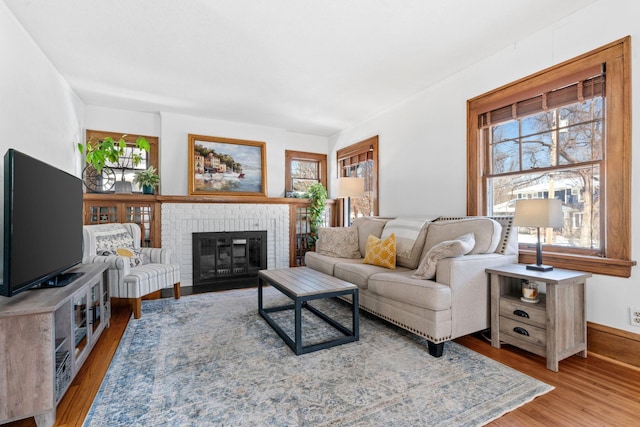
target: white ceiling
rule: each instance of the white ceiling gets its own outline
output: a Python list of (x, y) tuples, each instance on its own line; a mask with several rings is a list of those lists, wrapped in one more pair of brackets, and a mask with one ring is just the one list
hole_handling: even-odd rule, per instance
[(182, 0), (3, 0), (85, 104), (149, 112), (173, 112), (278, 127), (293, 132), (327, 135), (356, 124), (399, 103), (447, 76), (591, 4), (593, 0)]

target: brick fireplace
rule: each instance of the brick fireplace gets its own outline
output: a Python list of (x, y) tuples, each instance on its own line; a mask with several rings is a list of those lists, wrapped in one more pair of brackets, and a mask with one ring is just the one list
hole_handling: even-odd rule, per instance
[(195, 203), (172, 203), (164, 202), (162, 206), (162, 213), (161, 235), (162, 247), (172, 249), (172, 261), (181, 265), (181, 286), (193, 286), (194, 282), (193, 271), (192, 233), (243, 231), (266, 231), (267, 268), (285, 268), (289, 266), (289, 206), (285, 204), (217, 203), (199, 202)]

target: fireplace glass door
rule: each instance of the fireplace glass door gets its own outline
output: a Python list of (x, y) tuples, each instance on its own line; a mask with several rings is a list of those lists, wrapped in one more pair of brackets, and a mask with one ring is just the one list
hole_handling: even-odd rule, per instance
[(257, 286), (257, 271), (266, 268), (266, 231), (253, 231), (249, 232), (219, 232), (193, 233), (193, 286), (206, 285), (215, 289), (229, 289)]

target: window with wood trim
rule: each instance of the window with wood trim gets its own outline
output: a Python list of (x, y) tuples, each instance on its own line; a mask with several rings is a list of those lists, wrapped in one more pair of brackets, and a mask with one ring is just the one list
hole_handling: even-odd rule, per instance
[(361, 198), (351, 198), (349, 217), (353, 219), (362, 216), (379, 216), (378, 201), (378, 136), (374, 136), (337, 151), (338, 177), (360, 177), (365, 179), (365, 196)]
[[(472, 215), (511, 215), (516, 201), (522, 198), (557, 198), (563, 201), (564, 222), (561, 228), (546, 231), (543, 248), (545, 262), (554, 266), (619, 276), (629, 277), (632, 264), (630, 250), (630, 54), (629, 37), (468, 101), (468, 213)], [(531, 262), (535, 256), (535, 237), (529, 229), (519, 227), (520, 262)]]
[[(120, 180), (123, 175), (126, 181), (132, 182), (134, 191), (141, 192), (137, 185), (133, 183), (134, 176), (137, 171), (144, 170), (150, 166), (154, 166), (159, 174), (158, 150), (158, 144), (159, 138), (155, 136), (128, 134), (112, 132), (91, 130), (86, 130), (86, 141), (98, 141), (110, 137), (117, 141), (123, 136), (127, 145), (126, 152), (129, 157), (134, 151), (141, 155), (143, 159), (136, 167), (124, 157), (118, 164), (107, 164), (115, 173), (116, 179)], [(141, 152), (135, 146), (135, 142), (139, 137), (143, 137), (149, 142), (150, 148), (149, 152)], [(126, 167), (119, 167), (123, 165)]]
[(327, 155), (325, 154), (286, 150), (285, 153), (285, 195), (288, 197), (300, 197), (305, 194), (308, 188), (314, 183), (319, 182), (327, 189)]

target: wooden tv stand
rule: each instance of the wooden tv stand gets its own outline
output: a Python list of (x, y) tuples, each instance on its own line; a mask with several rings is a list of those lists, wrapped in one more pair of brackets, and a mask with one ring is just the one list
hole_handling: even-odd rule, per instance
[(109, 290), (106, 275), (107, 263), (75, 266), (68, 272), (80, 272), (85, 273), (65, 287), (27, 290), (12, 297), (0, 297), (0, 376), (0, 424), (33, 416), (38, 426), (53, 426), (56, 415), (56, 407), (93, 347), (104, 328), (109, 326), (110, 314)]

